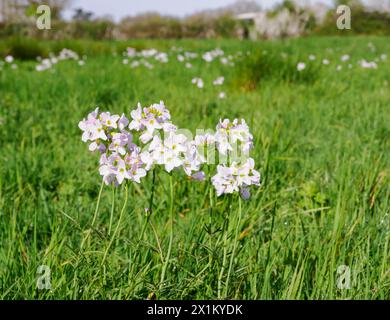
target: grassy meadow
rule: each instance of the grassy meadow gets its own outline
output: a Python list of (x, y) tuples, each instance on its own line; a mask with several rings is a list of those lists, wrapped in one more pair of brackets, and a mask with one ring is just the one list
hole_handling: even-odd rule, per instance
[[(15, 60), (15, 68), (4, 62), (0, 74), (0, 299), (232, 299), (390, 299), (390, 40), (382, 37), (327, 37), (268, 42), (225, 41), (177, 41), (141, 40), (125, 42), (43, 42), (38, 44), (48, 52), (67, 47), (87, 56), (83, 66), (72, 60), (63, 61), (42, 72), (35, 71), (36, 60)], [(169, 174), (157, 169), (154, 184), (151, 173), (138, 184), (132, 183), (126, 187), (101, 186), (97, 155), (89, 152), (82, 140), (78, 122), (97, 106), (103, 111), (129, 114), (139, 101), (143, 107), (164, 100), (177, 126), (194, 131), (199, 128), (214, 129), (220, 118), (245, 118), (254, 136), (254, 148), (251, 154), (261, 175), (261, 187), (252, 189), (252, 199), (242, 202), (242, 216), (239, 220), (237, 196), (210, 197), (210, 182), (191, 182), (181, 171), (173, 174), (173, 196), (169, 190)], [(150, 70), (144, 66), (133, 68), (123, 63), (121, 53), (128, 45), (139, 49), (154, 48), (169, 54), (168, 64), (150, 60), (154, 67)], [(200, 57), (191, 60), (192, 68), (177, 60), (178, 49), (200, 53), (219, 48), (232, 57), (233, 65), (221, 63), (219, 58), (207, 63)], [(174, 200), (173, 245), (163, 284), (161, 277), (170, 238), (169, 208), (172, 195)], [(41, 264), (51, 269), (51, 289), (38, 289), (37, 270)], [(346, 288), (338, 286), (342, 265), (350, 269), (350, 285)], [(149, 222), (145, 224), (145, 208), (149, 208), (151, 191), (155, 187), (152, 212)], [(363, 59), (377, 62), (377, 68), (363, 68), (358, 62)], [(203, 78), (204, 88), (200, 89), (190, 82), (195, 77)], [(211, 83), (219, 76), (226, 77), (223, 86), (215, 86)], [(300, 73), (297, 69), (299, 61), (307, 65)], [(0, 48), (5, 55), (8, 51), (5, 41)], [(349, 61), (341, 61), (342, 55), (350, 55)], [(226, 98), (220, 99), (219, 92), (225, 92)], [(222, 268), (224, 257), (229, 262)]]

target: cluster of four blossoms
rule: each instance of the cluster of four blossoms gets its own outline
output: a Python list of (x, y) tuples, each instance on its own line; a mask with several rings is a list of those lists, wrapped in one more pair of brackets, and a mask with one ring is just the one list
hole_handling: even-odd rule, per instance
[[(142, 108), (140, 104), (130, 113), (131, 121), (124, 115), (112, 115), (108, 112), (101, 112), (97, 109), (90, 113), (87, 118), (80, 121), (79, 128), (83, 131), (82, 141), (89, 142), (89, 151), (100, 151), (100, 164), (99, 171), (105, 183), (119, 185), (128, 180), (139, 183), (155, 165), (161, 165), (168, 172), (181, 168), (186, 174), (196, 180), (203, 180), (207, 177), (201, 169), (210, 162), (204, 151), (214, 149), (219, 151), (219, 161), (230, 163), (222, 163), (217, 166), (217, 172), (211, 179), (218, 196), (227, 193), (240, 192), (243, 198), (250, 198), (249, 186), (260, 184), (260, 173), (254, 169), (254, 160), (249, 157), (249, 152), (253, 147), (253, 138), (245, 121), (236, 119), (232, 122), (227, 119), (219, 122), (213, 135), (209, 133), (195, 136), (194, 140), (181, 133), (171, 121), (170, 113), (162, 101), (157, 104)], [(238, 149), (246, 157), (236, 160), (234, 151)], [(133, 134), (137, 135), (142, 148), (135, 143), (136, 138)]]

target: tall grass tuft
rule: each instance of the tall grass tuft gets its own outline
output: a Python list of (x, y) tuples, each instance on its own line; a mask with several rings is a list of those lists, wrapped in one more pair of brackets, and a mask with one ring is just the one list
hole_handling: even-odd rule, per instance
[(307, 84), (315, 82), (318, 77), (319, 70), (314, 65), (306, 65), (305, 69), (301, 71), (297, 71), (297, 65), (299, 62), (295, 56), (277, 51), (262, 50), (260, 51), (249, 51), (248, 54), (244, 55), (237, 64), (234, 77), (232, 81), (234, 87), (238, 88), (245, 91), (250, 91), (254, 90), (260, 86), (262, 82), (267, 81), (294, 83), (303, 83)]
[(38, 56), (45, 57), (49, 54), (47, 48), (42, 45), (38, 42), (34, 40), (26, 38), (13, 38), (4, 42), (6, 42), (7, 51), (4, 53), (12, 55), (15, 58), (22, 60), (35, 60)]

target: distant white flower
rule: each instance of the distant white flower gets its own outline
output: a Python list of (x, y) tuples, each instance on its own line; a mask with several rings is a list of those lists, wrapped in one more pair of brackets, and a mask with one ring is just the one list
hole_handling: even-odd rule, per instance
[(61, 60), (71, 60), (69, 59), (77, 60), (79, 59), (79, 55), (75, 52), (69, 49), (65, 48), (61, 50), (58, 56), (58, 59)]
[(226, 57), (222, 57), (220, 60), (221, 63), (225, 65), (229, 63), (229, 61)]
[(330, 63), (331, 62), (327, 59), (323, 59), (322, 62), (324, 65), (329, 65)]
[(373, 61), (371, 62), (369, 62), (363, 59), (359, 63), (362, 68), (369, 69), (377, 69), (377, 63)]
[(192, 79), (192, 84), (195, 84), (199, 89), (200, 87), (200, 89), (204, 87), (204, 83), (202, 79), (200, 78), (196, 78), (198, 77)]
[(158, 51), (156, 49), (153, 48), (149, 49), (143, 50), (138, 54), (141, 56), (146, 58), (156, 56), (154, 55), (158, 54)]
[(350, 58), (351, 57), (347, 54), (346, 54), (341, 57), (341, 61), (343, 61), (344, 62), (349, 60)]
[(214, 60), (215, 58), (219, 56), (223, 56), (224, 54), (224, 52), (220, 49), (217, 48), (217, 49), (207, 52), (202, 55), (202, 57), (206, 62), (210, 62)]
[(147, 68), (149, 69), (153, 69), (154, 67), (152, 64), (147, 61), (142, 61), (143, 65)]
[(5, 61), (8, 63), (12, 63), (14, 60), (13, 56), (9, 55), (5, 57)]
[(42, 65), (38, 65), (35, 67), (36, 71), (40, 72), (45, 70), (43, 66)]
[(341, 71), (342, 70), (342, 66), (340, 65), (339, 64), (336, 68), (336, 71)]
[(222, 85), (224, 82), (224, 78), (225, 77), (221, 76), (219, 77), (213, 81), (213, 85), (217, 86), (218, 85)]
[(136, 49), (129, 47), (126, 50), (125, 55), (129, 56), (127, 57), (132, 57), (136, 56), (137, 52)]
[(188, 62), (185, 64), (186, 69), (187, 68), (188, 69), (192, 68), (192, 64)]
[(304, 70), (306, 68), (306, 64), (302, 62), (299, 62), (297, 65), (297, 69), (299, 72)]
[(130, 66), (131, 68), (135, 68), (139, 66), (140, 64), (140, 62), (138, 61), (133, 61)]
[(312, 61), (316, 60), (316, 59), (315, 55), (309, 55), (309, 60)]
[(220, 99), (225, 99), (226, 97), (226, 93), (224, 92), (220, 92), (218, 96)]
[(184, 55), (187, 59), (194, 59), (198, 57), (198, 53), (192, 52), (185, 52)]
[(122, 63), (125, 65), (127, 65), (129, 62), (130, 61), (126, 58), (122, 60)]
[(38, 72), (46, 70), (52, 67), (52, 63), (50, 59), (43, 59), (40, 64), (36, 66), (36, 71), (38, 71)]
[(207, 52), (206, 53), (202, 55), (202, 57), (206, 62), (210, 62), (215, 58), (210, 54), (212, 53)]
[(156, 60), (162, 63), (167, 63), (168, 61), (168, 57), (167, 53), (161, 52), (155, 55), (155, 60)]

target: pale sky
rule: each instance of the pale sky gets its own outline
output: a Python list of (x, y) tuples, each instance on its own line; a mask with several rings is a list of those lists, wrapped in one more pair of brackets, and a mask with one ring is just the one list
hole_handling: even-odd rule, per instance
[[(84, 10), (91, 11), (97, 16), (109, 15), (113, 17), (115, 21), (119, 21), (122, 18), (129, 15), (134, 15), (146, 12), (157, 12), (163, 14), (172, 15), (181, 17), (199, 11), (207, 9), (213, 9), (225, 6), (233, 3), (237, 0), (71, 0), (71, 8), (65, 12), (64, 16), (67, 20), (72, 17), (74, 8), (83, 8)], [(256, 0), (264, 9), (272, 6), (281, 1), (279, 0)], [(304, 2), (321, 2), (327, 4), (331, 4), (333, 0), (301, 0)]]

